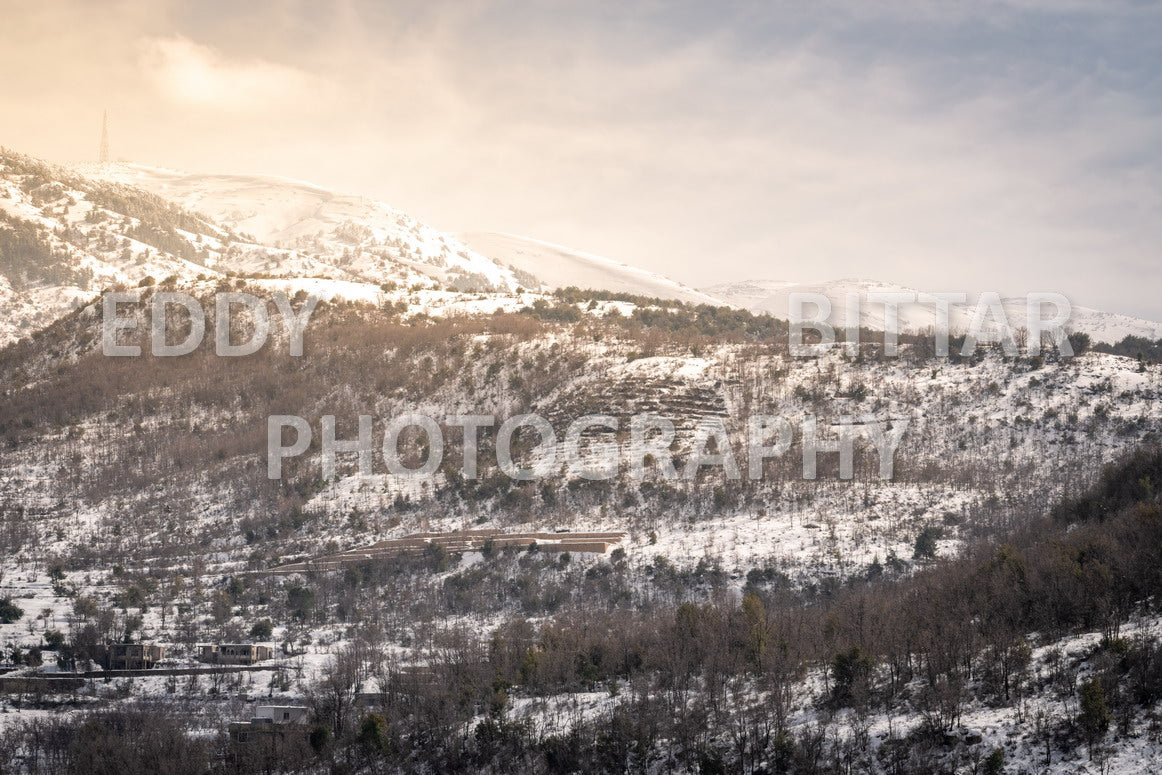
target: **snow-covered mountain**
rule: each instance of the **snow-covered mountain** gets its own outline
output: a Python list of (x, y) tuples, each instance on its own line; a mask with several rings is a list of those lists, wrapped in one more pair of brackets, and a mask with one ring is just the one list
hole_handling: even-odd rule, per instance
[[(868, 300), (869, 293), (915, 294), (919, 299), (925, 291), (894, 284), (864, 279), (844, 279), (830, 282), (804, 283), (764, 280), (727, 283), (704, 289), (706, 293), (729, 303), (757, 313), (767, 313), (780, 318), (788, 318), (790, 295), (794, 293), (822, 294), (831, 302), (830, 323), (837, 328), (847, 325), (847, 299), (852, 293), (860, 298), (859, 322), (862, 327), (882, 331), (885, 327), (885, 305)], [(1095, 340), (1114, 344), (1129, 335), (1155, 339), (1162, 337), (1162, 324), (1156, 322), (1074, 305), (1067, 328), (1088, 333)], [(935, 325), (935, 304), (919, 303), (900, 304), (898, 308), (899, 329), (903, 331), (922, 331)], [(979, 296), (969, 293), (964, 304), (952, 304), (949, 311), (949, 326), (952, 331), (967, 331)], [(1006, 318), (1014, 328), (1022, 327), (1026, 317), (1026, 299), (1022, 297), (1008, 297), (1001, 299)], [(808, 307), (805, 312), (809, 317), (814, 311)]]
[(496, 232), (472, 232), (462, 235), (462, 239), (473, 249), (501, 263), (533, 276), (547, 288), (580, 287), (700, 304), (722, 305), (725, 301), (715, 296), (699, 291), (663, 275), (628, 265), (605, 257), (526, 237)]
[(109, 287), (149, 285), (169, 279), (181, 285), (241, 276), (251, 280), (305, 283), (318, 295), (377, 301), (386, 293), (420, 293), (419, 305), (427, 311), (439, 293), (453, 301), (459, 291), (500, 293), (516, 305), (521, 284), (513, 271), (466, 247), (462, 242), (381, 203), (286, 179), (237, 175), (193, 175), (130, 164), (85, 165), (69, 169), (0, 149), (0, 346), (34, 332)]
[[(499, 293), (495, 303), (514, 308), (523, 304), (520, 289), (547, 290), (571, 286), (702, 304), (731, 306), (786, 318), (790, 293), (820, 293), (832, 300), (831, 324), (846, 326), (846, 298), (850, 293), (861, 296), (860, 325), (883, 330), (885, 306), (866, 300), (869, 292), (919, 293), (915, 289), (869, 280), (844, 280), (814, 283), (767, 281), (736, 282), (698, 290), (670, 278), (607, 258), (535, 239), (497, 232), (473, 232), (458, 237), (443, 233), (384, 203), (291, 179), (263, 175), (196, 174), (126, 163), (60, 167), (3, 151), (0, 166), (0, 345), (43, 327), (104, 288), (160, 282), (168, 277), (181, 284), (239, 275), (254, 280), (331, 282), (321, 293), (372, 301), (405, 291), (426, 295), (412, 301), (425, 311), (469, 301), (457, 291)], [(1096, 341), (1117, 342), (1129, 334), (1157, 340), (1162, 334), (1162, 324), (1075, 305), (1069, 328), (1089, 333)], [(920, 331), (933, 325), (936, 318), (931, 304), (910, 304), (899, 307), (900, 328)], [(952, 309), (951, 329), (967, 330), (975, 299)], [(1004, 299), (1007, 317), (1015, 323), (1025, 319), (1024, 298)]]
[[(513, 290), (520, 285), (512, 271), (470, 249), (459, 240), (381, 202), (356, 195), (340, 193), (307, 182), (274, 176), (234, 174), (195, 174), (134, 164), (85, 165), (78, 169), (93, 177), (136, 186), (192, 211), (196, 211), (256, 241), (281, 250), (295, 250), (332, 265), (339, 273), (375, 283), (388, 281), (413, 282), (418, 275), (461, 290)], [(284, 273), (292, 268), (283, 262), (276, 267)]]
[(383, 203), (360, 196), (340, 193), (303, 181), (267, 175), (197, 174), (135, 164), (80, 165), (77, 170), (91, 177), (138, 187), (223, 225), (245, 237), (281, 251), (297, 251), (300, 255), (285, 253), (263, 269), (320, 273), (320, 266), (308, 266), (301, 253), (338, 266), (345, 280), (357, 278), (377, 283), (393, 279), (406, 282), (415, 278), (399, 275), (401, 267), (462, 290), (512, 290), (520, 286), (550, 289), (572, 286), (703, 304), (723, 304), (722, 300), (659, 274), (597, 255), (535, 239), (496, 232), (473, 232), (456, 237), (439, 231)]

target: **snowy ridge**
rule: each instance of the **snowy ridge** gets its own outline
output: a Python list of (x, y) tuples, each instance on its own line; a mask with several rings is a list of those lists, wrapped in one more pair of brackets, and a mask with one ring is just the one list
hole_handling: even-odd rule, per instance
[[(406, 293), (440, 296), (434, 307), (424, 299), (415, 310), (430, 313), (464, 306), (463, 311), (518, 307), (522, 302), (522, 289), (547, 290), (571, 286), (699, 304), (736, 307), (787, 319), (791, 293), (821, 293), (833, 302), (829, 320), (836, 328), (846, 325), (846, 296), (861, 295), (860, 325), (873, 330), (885, 329), (885, 306), (865, 300), (869, 292), (919, 293), (916, 289), (862, 278), (802, 284), (782, 281), (732, 282), (699, 291), (661, 274), (545, 241), (497, 232), (473, 232), (455, 238), (381, 202), (335, 191), (308, 182), (266, 175), (189, 173), (128, 163), (80, 165), (67, 170), (13, 155), (0, 171), (0, 214), (43, 230), (46, 250), (59, 255), (68, 270), (46, 280), (0, 272), (0, 343), (8, 342), (48, 324), (107, 287), (171, 278), (180, 284), (238, 275), (259, 279), (330, 281), (325, 295), (376, 302)], [(114, 192), (113, 201), (145, 191), (204, 220), (196, 233), (161, 222), (191, 249), (175, 252), (172, 244), (145, 241), (142, 235), (160, 224), (111, 209), (108, 196), (91, 202), (94, 191)], [(1162, 337), (1162, 324), (1075, 305), (1068, 328), (1088, 333), (1097, 341), (1116, 342), (1129, 335), (1155, 339)], [(898, 309), (901, 330), (923, 331), (936, 323), (932, 304), (905, 304)], [(970, 295), (967, 303), (952, 308), (949, 323), (954, 332), (968, 329), (976, 298)], [(1006, 316), (1016, 328), (1024, 327), (1025, 299), (1003, 299)], [(54, 180), (29, 180), (29, 165), (38, 165)], [(463, 305), (450, 298), (461, 292), (492, 294), (492, 302), (482, 303), (477, 295), (462, 295)]]
[[(850, 293), (860, 296), (859, 325), (874, 330), (885, 330), (885, 308), (883, 304), (869, 301), (866, 296), (871, 293), (899, 293), (922, 294), (926, 292), (910, 287), (864, 279), (843, 279), (834, 281), (803, 283), (768, 280), (758, 280), (728, 283), (706, 288), (705, 292), (732, 304), (757, 313), (767, 313), (783, 319), (789, 318), (789, 300), (792, 293), (822, 294), (831, 301), (831, 313), (827, 320), (835, 327), (847, 326), (846, 300)], [(1073, 305), (1067, 329), (1087, 333), (1096, 341), (1115, 343), (1128, 335), (1154, 339), (1162, 337), (1162, 323)], [(901, 304), (898, 309), (900, 330), (918, 332), (935, 326), (935, 306), (931, 303), (925, 304)], [(953, 332), (963, 332), (968, 330), (979, 294), (968, 294), (966, 304), (952, 304), (948, 324)], [(1002, 298), (1006, 318), (1014, 328), (1024, 327), (1026, 316), (1026, 299), (1021, 297)], [(803, 310), (808, 317), (814, 314), (810, 306)]]
[(91, 176), (136, 186), (208, 217), (265, 244), (278, 248), (294, 248), (323, 256), (339, 271), (376, 283), (397, 278), (406, 282), (409, 269), (444, 283), (461, 276), (475, 278), (478, 287), (488, 284), (498, 290), (513, 290), (519, 285), (512, 272), (468, 248), (462, 242), (378, 201), (359, 196), (335, 192), (308, 182), (267, 175), (229, 174), (194, 174), (135, 164), (121, 164), (87, 165), (79, 168)]
[(473, 232), (462, 235), (462, 239), (475, 250), (501, 263), (534, 276), (551, 290), (571, 286), (700, 304), (735, 306), (730, 302), (697, 290), (662, 275), (616, 261), (612, 259), (540, 240), (498, 232)]
[(487, 312), (529, 303), (512, 271), (467, 248), (461, 242), (379, 202), (333, 192), (311, 184), (282, 178), (240, 175), (194, 175), (131, 164), (82, 165), (70, 170), (7, 151), (0, 153), (0, 346), (48, 325), (110, 287), (134, 287), (166, 281), (185, 287), (240, 276), (255, 280), (279, 280), (310, 289), (321, 297), (380, 303), (388, 299), (401, 300), (428, 314), (455, 311)]

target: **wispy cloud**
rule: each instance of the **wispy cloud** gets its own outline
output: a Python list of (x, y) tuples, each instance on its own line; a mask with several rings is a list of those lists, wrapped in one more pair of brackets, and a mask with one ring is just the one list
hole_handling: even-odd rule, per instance
[(322, 90), (322, 83), (315, 77), (291, 67), (257, 59), (230, 59), (207, 45), (199, 44), (180, 36), (148, 39), (142, 45), (142, 66), (163, 98), (180, 104), (228, 112), (276, 110), (309, 98)]

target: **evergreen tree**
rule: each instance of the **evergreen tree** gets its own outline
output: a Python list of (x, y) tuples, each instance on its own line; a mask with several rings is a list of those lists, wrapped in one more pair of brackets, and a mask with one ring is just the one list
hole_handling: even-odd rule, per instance
[(1105, 692), (1100, 680), (1096, 677), (1092, 677), (1081, 686), (1079, 694), (1080, 713), (1078, 717), (1078, 723), (1091, 750), (1091, 759), (1095, 745), (1105, 736), (1112, 719), (1112, 715), (1109, 708)]

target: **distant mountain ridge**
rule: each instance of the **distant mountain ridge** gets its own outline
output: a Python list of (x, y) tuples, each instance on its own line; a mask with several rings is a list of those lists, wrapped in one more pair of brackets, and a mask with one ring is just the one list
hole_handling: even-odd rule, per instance
[[(828, 298), (832, 307), (828, 321), (837, 328), (847, 325), (846, 302), (849, 293), (860, 296), (859, 325), (874, 330), (885, 330), (885, 308), (883, 304), (869, 301), (868, 295), (875, 292), (920, 294), (933, 292), (867, 279), (843, 279), (834, 281), (811, 283), (760, 280), (726, 283), (703, 289), (706, 293), (733, 305), (758, 313), (767, 313), (780, 318), (788, 318), (790, 295), (794, 293), (820, 294)], [(1073, 305), (1067, 329), (1086, 332), (1096, 341), (1115, 343), (1129, 335), (1155, 340), (1162, 336), (1162, 324), (1144, 319)], [(935, 325), (935, 310), (932, 304), (900, 304), (898, 311), (898, 324), (901, 331), (922, 331)], [(955, 332), (968, 330), (979, 294), (967, 294), (967, 303), (950, 305), (949, 328)], [(1014, 328), (1023, 327), (1026, 316), (1026, 299), (1022, 297), (1006, 297), (1001, 300), (1007, 319)]]
[(88, 164), (69, 168), (0, 148), (0, 346), (35, 332), (109, 287), (148, 285), (170, 279), (181, 285), (238, 276), (305, 283), (325, 295), (376, 301), (391, 289), (515, 294), (523, 284), (513, 271), (467, 248), (463, 243), (381, 203), (288, 179), (242, 175), (194, 175), (131, 164)]
[(553, 289), (571, 286), (702, 304), (735, 306), (718, 297), (691, 287), (660, 274), (629, 265), (609, 258), (532, 238), (497, 232), (471, 232), (462, 235), (462, 239), (475, 250), (519, 271), (535, 276), (545, 287)]
[(412, 282), (417, 274), (463, 290), (515, 290), (520, 284), (513, 272), (469, 248), (459, 240), (381, 202), (361, 196), (336, 192), (307, 182), (268, 175), (187, 173), (148, 166), (121, 163), (80, 167), (90, 176), (136, 186), (209, 218), (269, 246), (313, 255), (331, 264), (343, 274), (375, 283), (393, 280)]
[[(546, 241), (498, 232), (471, 232), (458, 237), (440, 231), (384, 203), (293, 179), (264, 175), (191, 173), (127, 163), (57, 166), (8, 151), (0, 151), (0, 346), (44, 326), (109, 286), (147, 284), (169, 278), (183, 284), (232, 276), (308, 283), (327, 294), (375, 302), (406, 291), (441, 292), (466, 301), (482, 293), (508, 298), (508, 306), (524, 304), (522, 290), (545, 291), (571, 286), (698, 304), (735, 307), (786, 319), (790, 293), (820, 293), (832, 300), (832, 325), (845, 326), (845, 296), (876, 291), (917, 292), (911, 288), (867, 279), (805, 283), (765, 280), (732, 282), (698, 290), (658, 273)], [(1088, 332), (1095, 340), (1114, 343), (1129, 335), (1155, 340), (1162, 336), (1162, 324), (1075, 305), (1069, 328)], [(921, 331), (935, 322), (931, 306), (915, 305), (900, 309), (900, 328)], [(884, 329), (884, 306), (864, 302), (859, 313), (862, 327)], [(966, 330), (972, 307), (953, 309), (951, 328)], [(1009, 320), (1024, 319), (1024, 299), (1005, 299)]]

